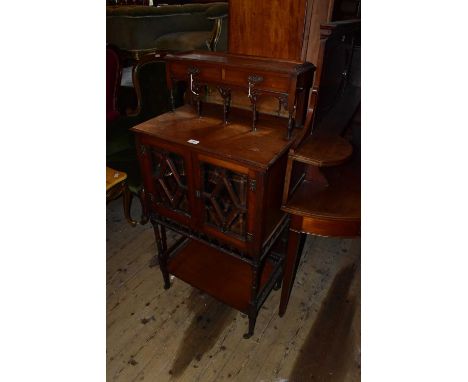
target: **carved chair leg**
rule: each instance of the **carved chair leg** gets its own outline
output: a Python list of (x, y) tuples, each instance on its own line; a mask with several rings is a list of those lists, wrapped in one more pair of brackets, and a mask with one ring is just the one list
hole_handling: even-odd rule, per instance
[(140, 221), (140, 225), (145, 225), (149, 220), (149, 215), (145, 199), (145, 193), (144, 188), (143, 188), (139, 190), (138, 194), (138, 198), (140, 202), (142, 210), (141, 220)]
[(123, 199), (124, 215), (128, 223), (134, 227), (135, 225), (136, 227), (137, 222), (131, 218), (131, 214), (130, 209), (131, 211), (131, 205), (133, 197), (133, 195), (128, 188), (127, 184), (124, 182), (122, 185)]

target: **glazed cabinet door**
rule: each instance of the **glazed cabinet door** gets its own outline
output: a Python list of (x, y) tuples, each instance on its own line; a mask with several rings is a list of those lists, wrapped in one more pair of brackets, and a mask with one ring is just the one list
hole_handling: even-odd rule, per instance
[(195, 192), (199, 208), (200, 226), (202, 231), (238, 248), (244, 251), (248, 249), (253, 237), (255, 206), (252, 184), (255, 184), (255, 174), (246, 167), (202, 155), (195, 155), (194, 163), (196, 188)]
[(188, 226), (193, 226), (193, 198), (190, 191), (191, 178), (190, 173), (190, 155), (176, 148), (163, 147), (152, 145), (144, 145), (144, 154), (140, 155), (146, 192), (150, 203), (150, 209), (155, 210), (159, 214), (163, 216), (177, 221)]

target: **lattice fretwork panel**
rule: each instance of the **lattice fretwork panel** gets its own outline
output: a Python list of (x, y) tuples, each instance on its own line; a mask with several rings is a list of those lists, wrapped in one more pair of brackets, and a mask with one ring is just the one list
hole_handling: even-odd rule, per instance
[(226, 233), (244, 240), (246, 236), (247, 210), (247, 189), (248, 179), (246, 175), (239, 174), (226, 169), (205, 163), (201, 163), (202, 185), (203, 183), (202, 195), (204, 203), (204, 222)]
[(156, 202), (169, 209), (189, 215), (189, 208), (187, 194), (187, 183), (185, 167), (183, 158), (179, 155), (161, 150), (152, 149), (153, 167), (153, 180), (156, 190)]

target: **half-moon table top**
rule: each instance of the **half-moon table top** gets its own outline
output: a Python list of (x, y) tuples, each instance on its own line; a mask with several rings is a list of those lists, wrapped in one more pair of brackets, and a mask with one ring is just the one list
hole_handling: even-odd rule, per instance
[(339, 136), (320, 136), (316, 137), (312, 135), (303, 142), (292, 156), (294, 160), (320, 167), (327, 167), (339, 165), (343, 163), (349, 159), (353, 151), (352, 145), (345, 139)]

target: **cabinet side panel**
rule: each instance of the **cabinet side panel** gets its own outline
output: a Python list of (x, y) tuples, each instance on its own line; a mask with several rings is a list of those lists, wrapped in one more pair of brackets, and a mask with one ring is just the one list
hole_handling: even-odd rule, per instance
[(314, 0), (311, 14), (306, 26), (309, 29), (306, 33), (307, 39), (304, 43), (301, 60), (309, 61), (310, 62), (317, 66), (320, 65), (319, 61), (320, 39), (320, 25), (331, 21), (331, 17), (333, 9), (334, 0)]
[(263, 200), (263, 219), (264, 225), (262, 243), (267, 239), (279, 222), (285, 213), (281, 211), (281, 207), (284, 184), (287, 161), (287, 156), (288, 152), (286, 151), (274, 164), (269, 170), (267, 176), (265, 192), (265, 196)]

